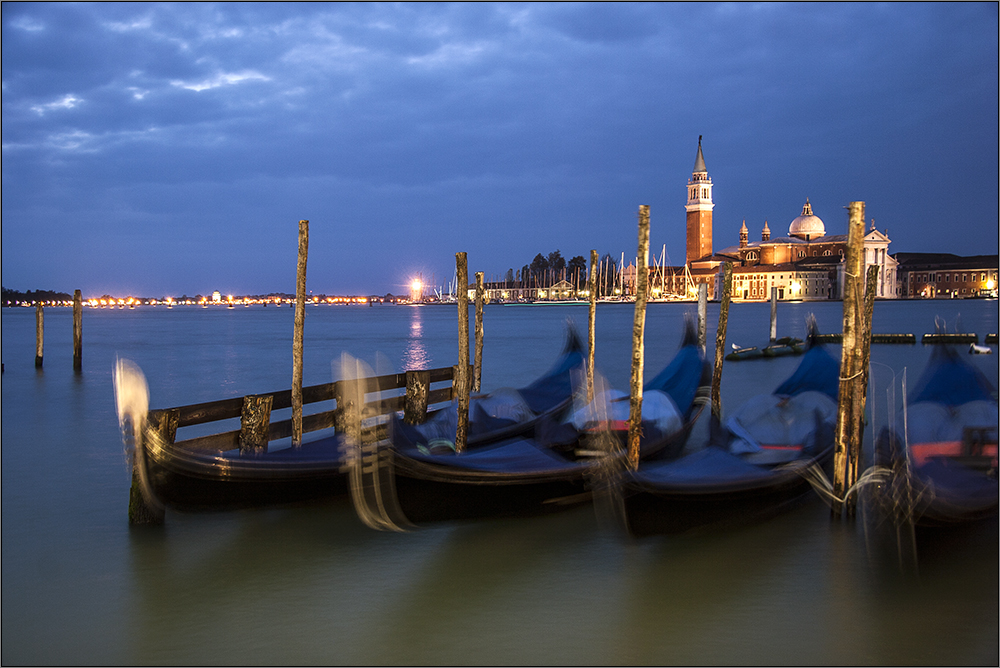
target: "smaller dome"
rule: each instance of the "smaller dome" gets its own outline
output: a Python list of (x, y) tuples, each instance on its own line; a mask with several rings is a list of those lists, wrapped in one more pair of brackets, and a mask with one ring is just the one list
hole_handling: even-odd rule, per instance
[(813, 214), (808, 198), (803, 208), (801, 215), (794, 219), (789, 226), (789, 236), (797, 237), (805, 239), (814, 239), (825, 235), (825, 225), (821, 219)]

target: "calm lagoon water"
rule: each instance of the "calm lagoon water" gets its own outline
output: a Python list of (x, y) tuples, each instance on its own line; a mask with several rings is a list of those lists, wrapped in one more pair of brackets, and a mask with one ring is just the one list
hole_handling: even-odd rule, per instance
[[(47, 309), (44, 370), (34, 369), (34, 310), (2, 309), (2, 664), (223, 664), (550, 664), (997, 665), (1000, 596), (997, 521), (920, 544), (919, 576), (901, 574), (870, 559), (861, 522), (833, 521), (817, 497), (788, 515), (755, 526), (633, 541), (598, 522), (592, 507), (533, 519), (442, 525), (407, 534), (380, 534), (359, 523), (346, 499), (292, 508), (224, 513), (168, 514), (164, 527), (130, 529), (126, 517), (129, 481), (114, 405), (112, 366), (117, 355), (137, 361), (149, 380), (152, 407), (167, 407), (290, 387), (293, 308), (144, 307), (133, 310), (85, 310), (83, 373), (72, 371), (72, 309)], [(457, 362), (457, 318), (453, 307), (308, 307), (305, 337), (305, 385), (330, 381), (342, 351), (366, 361), (379, 371), (448, 366)], [(587, 307), (488, 307), (485, 312), (484, 390), (525, 384), (550, 365), (562, 347), (567, 318), (586, 336)], [(997, 331), (997, 301), (878, 302), (874, 332), (930, 333), (936, 316), (981, 335)], [(628, 388), (632, 306), (600, 305), (597, 318), (597, 365), (615, 387)], [(904, 368), (912, 383), (929, 358), (930, 346), (873, 346), (873, 425), (883, 423)], [(797, 358), (724, 363), (723, 410), (776, 385), (795, 368)], [(690, 304), (651, 304), (646, 319), (646, 374), (654, 374), (673, 357)], [(840, 331), (841, 306), (830, 304), (780, 304), (777, 335), (804, 336), (806, 315), (814, 313), (822, 332)], [(726, 344), (767, 345), (769, 304), (733, 304)], [(997, 385), (999, 355), (969, 357)], [(719, 305), (709, 305), (708, 341), (713, 345)], [(692, 448), (705, 436), (703, 419), (692, 438)]]

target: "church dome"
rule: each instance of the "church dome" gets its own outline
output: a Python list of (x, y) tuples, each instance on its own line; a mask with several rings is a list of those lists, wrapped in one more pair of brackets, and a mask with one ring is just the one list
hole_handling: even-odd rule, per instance
[(797, 237), (809, 240), (824, 236), (825, 234), (825, 225), (821, 219), (813, 214), (808, 198), (803, 208), (801, 215), (794, 219), (789, 226), (789, 236)]

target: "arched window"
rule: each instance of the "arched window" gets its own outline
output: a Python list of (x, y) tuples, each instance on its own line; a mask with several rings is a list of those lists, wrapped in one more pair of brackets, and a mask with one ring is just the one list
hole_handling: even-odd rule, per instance
[(831, 252), (830, 250), (826, 250), (823, 252), (823, 256), (831, 256)]

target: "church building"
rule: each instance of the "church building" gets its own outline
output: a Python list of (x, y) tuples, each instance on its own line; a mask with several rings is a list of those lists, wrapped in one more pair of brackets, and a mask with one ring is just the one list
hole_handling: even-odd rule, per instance
[[(693, 173), (687, 184), (686, 221), (686, 267), (659, 269), (660, 291), (669, 294), (696, 295), (698, 283), (708, 283), (709, 300), (721, 297), (722, 264), (733, 262), (732, 299), (742, 301), (769, 301), (772, 289), (776, 290), (778, 300), (811, 300), (842, 299), (844, 260), (848, 235), (827, 234), (825, 223), (814, 211), (807, 197), (801, 213), (790, 222), (787, 235), (772, 237), (767, 220), (763, 225), (760, 241), (749, 242), (749, 231), (744, 220), (740, 231), (739, 244), (714, 252), (712, 239), (713, 183), (707, 172), (700, 137)], [(880, 266), (876, 297), (887, 298), (897, 297), (896, 277), (897, 263), (888, 253), (889, 239), (886, 232), (877, 230), (872, 219), (870, 229), (864, 239), (865, 271), (872, 264)]]

